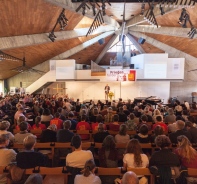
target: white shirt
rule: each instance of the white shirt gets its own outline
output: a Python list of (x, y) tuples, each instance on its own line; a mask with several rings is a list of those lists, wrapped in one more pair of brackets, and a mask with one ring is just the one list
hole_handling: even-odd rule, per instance
[(79, 168), (84, 168), (85, 164), (87, 160), (93, 159), (93, 156), (91, 151), (87, 150), (88, 151), (84, 150), (79, 150), (81, 151), (75, 151), (71, 153), (68, 154), (66, 158), (66, 166), (69, 166)]
[(86, 177), (83, 175), (76, 175), (74, 182), (74, 184), (101, 184), (101, 181), (99, 177), (94, 175), (95, 174), (91, 174), (87, 177)]
[[(123, 163), (127, 164), (127, 167), (132, 168), (136, 168), (134, 161), (134, 154), (130, 153), (126, 153), (128, 154), (125, 154), (123, 159)], [(148, 166), (149, 164), (149, 160), (147, 156), (148, 155), (142, 154), (141, 153), (142, 164), (140, 168), (144, 168)]]
[(118, 134), (115, 136), (115, 139), (116, 143), (128, 143), (130, 139), (130, 137), (127, 133), (125, 136)]

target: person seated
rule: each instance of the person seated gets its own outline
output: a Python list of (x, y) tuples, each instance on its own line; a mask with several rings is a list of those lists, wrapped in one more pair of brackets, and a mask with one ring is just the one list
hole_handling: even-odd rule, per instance
[[(7, 166), (13, 162), (14, 162), (16, 158), (16, 154), (18, 154), (12, 149), (7, 149), (7, 147), (9, 144), (9, 135), (7, 134), (0, 134), (0, 159), (1, 157), (0, 162), (0, 166), (6, 167)], [(7, 174), (0, 174), (0, 183), (3, 184), (7, 184)]]
[(129, 171), (127, 172), (123, 175), (123, 176), (121, 184), (139, 184), (139, 180), (137, 176), (134, 172), (130, 171)]
[(69, 153), (66, 157), (66, 166), (77, 168), (82, 168), (80, 169), (84, 168), (85, 164), (87, 160), (94, 159), (91, 151), (87, 150), (82, 150), (82, 144), (80, 135), (76, 135), (72, 137), (71, 143), (75, 150), (71, 153)]
[(150, 138), (148, 134), (148, 126), (145, 124), (144, 124), (140, 127), (139, 132), (138, 134), (134, 136), (134, 138), (139, 140), (140, 143), (150, 143)]
[(155, 138), (159, 135), (164, 135), (164, 131), (162, 127), (159, 125), (157, 125), (154, 130), (153, 133), (150, 138), (151, 142), (151, 143), (155, 143)]
[(107, 109), (108, 113), (104, 116), (104, 121), (106, 124), (111, 123), (113, 122), (113, 118), (112, 107), (108, 107), (108, 111)]
[(51, 121), (52, 118), (53, 120), (53, 116), (51, 114), (50, 110), (47, 108), (46, 107), (43, 111), (42, 115), (41, 116), (41, 120), (43, 123), (44, 121), (47, 128), (49, 125), (49, 123), (47, 123)]
[[(103, 119), (102, 115), (99, 114), (96, 118), (96, 122), (91, 124), (91, 127), (92, 131), (98, 131), (98, 124), (101, 123), (102, 123)], [(104, 129), (106, 129), (106, 125), (105, 124), (103, 125)]]
[(33, 136), (35, 136), (27, 131), (28, 125), (28, 123), (26, 122), (21, 122), (19, 126), (20, 130), (20, 132), (16, 134), (15, 135), (15, 143), (19, 144), (23, 144), (23, 142), (24, 138), (25, 138), (30, 135)]
[(53, 124), (55, 124), (57, 126), (57, 130), (62, 129), (63, 125), (63, 121), (60, 119), (60, 113), (56, 112), (53, 119), (50, 120), (50, 125)]
[(21, 152), (18, 153), (16, 157), (17, 166), (23, 169), (33, 168), (37, 166), (45, 166), (46, 164), (47, 159), (46, 158), (43, 154), (39, 152), (35, 152), (34, 149), (35, 143), (36, 145), (36, 140), (35, 136), (31, 135), (25, 137), (23, 142), (25, 150)]
[(119, 122), (126, 122), (127, 120), (127, 116), (123, 111), (123, 107), (119, 107), (119, 114), (118, 112), (119, 118)]
[(147, 167), (149, 164), (149, 160), (146, 154), (143, 154), (142, 151), (139, 141), (136, 139), (131, 139), (127, 145), (125, 153), (123, 160), (124, 166), (123, 164), (124, 170), (127, 170), (127, 167), (132, 168), (137, 168), (135, 167), (143, 168)]
[(155, 109), (153, 113), (152, 119), (153, 117), (153, 122), (156, 122), (156, 118), (158, 115), (162, 116), (160, 110), (159, 109)]
[[(99, 165), (100, 167), (111, 168), (118, 167), (118, 150), (114, 147), (116, 147), (116, 144), (113, 136), (109, 135), (104, 139), (103, 144), (101, 150), (100, 148), (98, 153), (99, 159)], [(112, 184), (117, 177), (118, 176), (101, 176), (102, 183), (108, 184)]]
[(156, 122), (153, 126), (153, 131), (157, 125), (159, 125), (163, 128), (164, 132), (168, 132), (168, 127), (167, 126), (163, 121), (163, 120), (162, 116), (157, 116), (156, 118)]
[(165, 116), (164, 121), (166, 124), (173, 123), (176, 121), (176, 115), (175, 117), (174, 112), (172, 108), (170, 108), (166, 111), (169, 113)]
[(128, 143), (130, 139), (130, 137), (127, 133), (127, 126), (124, 124), (122, 124), (121, 123), (119, 132), (116, 136), (115, 134), (115, 139), (116, 143)]
[[(26, 117), (24, 116), (19, 116), (18, 121), (17, 119), (17, 124), (15, 128), (16, 130), (20, 130), (19, 126), (22, 121), (23, 123), (26, 119)], [(28, 128), (27, 129), (28, 131), (32, 129), (31, 125), (27, 122), (28, 124)]]
[(107, 105), (104, 105), (102, 110), (98, 112), (104, 117), (106, 114), (107, 116), (108, 110), (108, 109)]
[(66, 120), (63, 124), (63, 128), (65, 129), (60, 129), (57, 133), (57, 142), (71, 142), (72, 138), (74, 135), (74, 133), (69, 130), (71, 126), (71, 122), (70, 120)]
[(177, 131), (175, 132), (173, 132), (169, 134), (169, 139), (170, 137), (171, 142), (176, 144), (178, 143), (177, 141), (177, 137), (181, 135), (185, 135), (189, 140), (191, 140), (191, 136), (190, 131), (189, 133), (186, 129), (185, 131), (185, 122), (180, 120), (176, 121), (176, 123)]
[(46, 129), (46, 125), (41, 123), (41, 117), (39, 116), (38, 115), (35, 119), (35, 123), (32, 127), (33, 130), (45, 130)]
[(90, 117), (89, 119), (91, 123), (96, 123), (97, 122), (96, 119), (99, 114), (98, 108), (94, 107), (93, 109), (93, 113)]
[(0, 135), (7, 134), (8, 134), (9, 138), (9, 140), (13, 142), (14, 140), (14, 135), (10, 132), (6, 130), (8, 130), (10, 126), (10, 122), (5, 120), (1, 121), (0, 122)]
[(74, 119), (74, 113), (73, 112), (69, 112), (68, 115), (68, 119), (66, 119), (71, 121), (71, 125), (70, 130), (76, 130), (76, 126), (78, 122), (76, 122), (78, 121)]
[(142, 114), (147, 116), (147, 122), (153, 122), (152, 114), (152, 110), (151, 112), (149, 106), (146, 106), (143, 112), (144, 113)]
[(94, 174), (95, 172), (96, 166), (94, 162), (94, 160), (87, 160), (85, 164), (84, 169), (82, 171), (83, 174), (80, 175), (76, 175), (74, 180), (74, 184), (82, 184), (80, 183), (89, 184), (101, 184), (101, 181), (99, 177)]
[[(20, 116), (24, 116), (25, 118), (24, 112), (25, 110), (23, 106), (19, 105), (17, 108), (17, 111), (14, 116), (14, 125), (16, 126), (17, 125), (17, 121)], [(24, 119), (27, 121), (27, 118)]]
[(94, 142), (102, 143), (105, 138), (105, 137), (109, 135), (109, 132), (107, 131), (105, 131), (105, 125), (103, 123), (99, 123), (98, 126), (98, 131), (95, 135), (94, 133)]
[(175, 106), (175, 110), (176, 116), (179, 115), (181, 116), (182, 114), (183, 109), (182, 106), (181, 106), (179, 101), (177, 99), (176, 104), (178, 105)]
[(150, 160), (149, 161), (149, 167), (156, 166), (160, 174), (160, 178), (159, 176), (158, 181), (159, 179), (158, 183), (161, 184), (167, 183), (171, 183), (171, 175), (172, 177), (171, 171), (171, 167), (176, 167), (180, 166), (180, 162), (178, 156), (172, 152), (170, 148), (171, 142), (169, 138), (165, 135), (158, 135), (155, 140), (156, 146), (157, 146), (161, 149), (159, 151), (155, 151), (151, 156)]
[(197, 143), (197, 128), (194, 127), (192, 122), (188, 121), (185, 122), (185, 127), (188, 132), (190, 133), (191, 137), (191, 143)]
[(133, 113), (129, 113), (131, 114), (128, 116), (128, 120), (124, 123), (127, 125), (128, 130), (132, 130), (130, 131), (135, 130), (137, 129), (137, 124), (135, 119), (135, 115)]
[(119, 131), (120, 124), (119, 123), (119, 116), (120, 115), (116, 114), (113, 116), (113, 123), (110, 123), (109, 126), (109, 130), (115, 131)]
[(56, 133), (57, 129), (56, 125), (52, 125), (54, 124), (50, 125), (47, 129), (42, 131), (42, 133), (40, 137), (40, 142), (44, 143), (47, 142), (56, 142)]
[[(87, 122), (86, 121), (86, 115), (82, 115), (81, 117), (81, 121), (79, 122), (78, 123), (76, 127), (76, 130), (90, 130), (91, 128), (89, 123)], [(90, 138), (89, 134), (80, 134), (82, 140), (86, 140)]]
[(146, 124), (148, 128), (148, 130), (152, 130), (150, 129), (152, 128), (150, 124), (147, 124), (147, 121), (148, 123), (148, 119), (146, 115), (142, 115), (140, 119), (140, 122), (137, 126), (137, 131), (139, 131), (140, 127), (145, 124), (145, 126)]
[[(197, 152), (192, 146), (190, 142), (186, 136), (182, 135), (177, 137), (178, 145), (176, 150), (174, 150), (174, 153), (179, 157), (181, 164), (182, 168), (197, 168)], [(197, 183), (197, 178), (189, 177), (187, 179), (187, 183)]]
[(127, 105), (123, 105), (123, 111), (128, 117), (130, 113), (131, 112), (127, 109)]

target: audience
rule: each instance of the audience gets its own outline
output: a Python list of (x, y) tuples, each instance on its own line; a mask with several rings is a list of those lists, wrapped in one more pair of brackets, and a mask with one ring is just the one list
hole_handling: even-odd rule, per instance
[(92, 160), (87, 160), (85, 164), (84, 169), (82, 171), (83, 174), (81, 175), (76, 175), (75, 177), (74, 184), (83, 184), (81, 183), (88, 184), (101, 184), (101, 181), (99, 177), (94, 174), (96, 166), (95, 165), (94, 161)]
[(25, 150), (21, 152), (18, 153), (16, 157), (17, 166), (23, 169), (33, 168), (37, 166), (46, 166), (46, 160), (47, 162), (46, 156), (39, 152), (35, 152), (34, 149), (35, 143), (36, 145), (36, 140), (35, 136), (31, 135), (25, 137), (23, 141), (24, 146)]
[[(7, 166), (13, 162), (15, 161), (16, 157), (16, 152), (12, 149), (7, 149), (7, 147), (9, 144), (9, 138), (8, 134), (0, 134), (0, 159), (1, 157), (0, 162), (0, 166), (6, 167)], [(0, 183), (3, 184), (7, 184), (7, 177), (6, 179), (7, 174), (0, 174)]]
[(109, 126), (109, 130), (115, 131), (119, 131), (120, 124), (119, 123), (119, 116), (120, 115), (116, 114), (113, 116), (113, 123), (110, 123)]
[(8, 130), (10, 126), (10, 125), (9, 121), (6, 121), (4, 120), (0, 122), (0, 135), (7, 134), (8, 134), (9, 140), (13, 142), (14, 140), (14, 135), (10, 132)]
[(57, 126), (57, 130), (62, 129), (63, 125), (63, 120), (60, 119), (60, 113), (56, 112), (54, 116), (56, 116), (54, 118), (50, 120), (50, 125), (54, 124), (55, 125)]
[(139, 140), (140, 143), (149, 143), (150, 142), (150, 138), (148, 134), (148, 126), (145, 124), (141, 125), (141, 126), (139, 130), (139, 133), (134, 136), (134, 138)]
[(176, 115), (175, 117), (174, 112), (172, 108), (169, 108), (167, 112), (168, 112), (168, 115), (165, 116), (164, 121), (166, 124), (172, 123), (176, 121)]
[(74, 135), (71, 141), (72, 147), (73, 145), (75, 150), (71, 153), (69, 153), (66, 157), (66, 166), (68, 166), (78, 168), (84, 168), (85, 164), (87, 160), (94, 159), (91, 151), (87, 150), (82, 150), (81, 141), (81, 137), (79, 135), (75, 135), (75, 137)]
[(57, 129), (56, 125), (51, 125), (45, 130), (43, 130), (41, 135), (40, 142), (44, 143), (45, 142), (56, 142), (56, 133)]
[(134, 114), (133, 113), (130, 113), (129, 117), (128, 115), (128, 119), (125, 123), (127, 126), (129, 131), (130, 130), (133, 131), (131, 130), (136, 130), (138, 121), (136, 124), (136, 120), (134, 119), (136, 119)]
[(115, 139), (116, 143), (128, 143), (128, 142), (130, 139), (130, 137), (127, 133), (127, 126), (125, 124), (121, 124), (120, 127), (119, 133), (115, 136)]
[(153, 131), (157, 125), (159, 125), (163, 128), (164, 132), (168, 132), (168, 127), (167, 126), (163, 121), (163, 119), (161, 115), (158, 115), (156, 118), (156, 122), (153, 126)]
[(134, 172), (130, 171), (129, 171), (127, 172), (123, 175), (123, 176), (121, 184), (139, 184), (139, 182), (138, 178)]
[(169, 136), (170, 139), (172, 143), (176, 143), (177, 145), (177, 137), (181, 135), (185, 135), (189, 140), (191, 140), (191, 136), (190, 131), (189, 133), (186, 129), (185, 131), (185, 122), (181, 120), (178, 120), (176, 123), (177, 131), (175, 132), (170, 133)]
[(98, 126), (98, 131), (95, 135), (94, 133), (94, 142), (102, 143), (105, 138), (105, 137), (109, 135), (109, 132), (107, 131), (105, 131), (104, 126), (106, 126), (102, 123), (99, 123)]

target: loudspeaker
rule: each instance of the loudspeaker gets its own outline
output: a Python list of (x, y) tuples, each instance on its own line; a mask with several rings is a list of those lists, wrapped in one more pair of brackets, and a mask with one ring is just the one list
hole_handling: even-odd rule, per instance
[(134, 64), (131, 64), (129, 65), (130, 69), (134, 69)]
[(102, 38), (98, 40), (98, 43), (101, 45), (105, 43), (105, 39), (103, 38)]
[(145, 43), (143, 42), (147, 41), (143, 38), (141, 36), (138, 40), (138, 43), (143, 44)]

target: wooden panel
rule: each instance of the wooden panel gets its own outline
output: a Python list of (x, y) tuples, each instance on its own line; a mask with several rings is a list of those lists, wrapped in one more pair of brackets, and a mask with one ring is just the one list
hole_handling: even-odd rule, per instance
[(106, 52), (106, 53), (101, 60), (99, 64), (100, 65), (110, 65), (110, 59), (115, 59), (115, 58), (117, 54), (116, 52)]
[[(123, 19), (122, 14), (123, 16), (124, 3), (112, 3), (111, 2), (112, 6), (107, 5), (106, 14), (110, 16), (111, 15), (113, 15), (112, 18), (120, 22), (122, 22)], [(141, 3), (126, 3), (125, 12), (125, 19), (128, 20), (132, 18), (132, 15), (136, 15), (140, 14), (141, 10)], [(148, 8), (148, 4), (146, 2), (146, 9)]]
[(179, 37), (168, 36), (156, 34), (154, 34), (147, 33), (145, 34), (155, 39), (172, 47), (174, 47), (179, 50), (187, 53), (188, 54), (193, 55), (191, 56), (197, 57), (197, 51), (196, 53), (197, 44), (196, 39), (183, 38)]
[[(53, 28), (62, 9), (61, 7), (58, 7), (46, 2), (43, 0), (1, 0), (0, 13), (1, 11), (0, 22), (0, 37), (9, 36), (23, 35), (30, 34), (43, 33), (50, 32)], [(64, 30), (71, 30), (75, 28), (83, 18), (83, 16), (67, 10), (66, 9), (65, 14), (69, 21), (67, 26)], [(86, 25), (82, 25), (84, 26), (82, 27), (89, 26), (90, 20), (85, 20), (87, 21)], [(56, 31), (59, 31), (59, 26), (58, 24)]]
[(71, 59), (75, 59), (77, 64), (86, 64), (90, 65), (91, 64), (91, 60), (95, 61), (98, 56), (100, 53), (104, 48), (108, 42), (112, 37), (113, 36), (108, 36), (110, 37), (105, 38), (105, 44), (101, 45), (98, 43), (96, 43), (89, 47), (84, 49), (76, 54), (73, 55), (68, 58)]
[[(25, 53), (26, 59), (26, 64), (31, 67), (35, 66), (60, 54), (66, 51), (71, 49), (76, 46), (83, 43), (84, 42), (93, 38), (98, 35), (93, 35), (95, 36), (90, 36), (81, 38), (77, 38), (66, 40), (58, 41), (54, 42), (50, 42), (46, 44), (30, 46), (28, 47), (24, 47), (8, 50), (4, 51), (6, 53), (19, 58), (23, 58), (24, 53)], [(5, 60), (7, 61), (1, 61), (0, 64), (0, 79), (4, 79), (8, 78), (17, 74), (16, 72), (13, 72), (9, 70), (11, 69), (22, 65), (22, 62), (9, 61)]]

